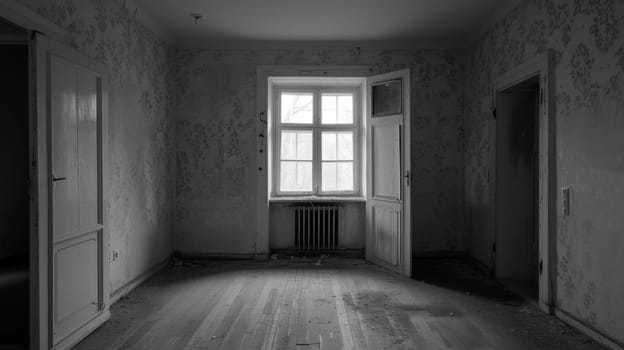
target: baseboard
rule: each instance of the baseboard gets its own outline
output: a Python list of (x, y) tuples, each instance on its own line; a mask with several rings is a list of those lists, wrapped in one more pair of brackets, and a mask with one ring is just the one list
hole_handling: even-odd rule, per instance
[(601, 344), (612, 350), (624, 350), (624, 344), (621, 343), (603, 334), (599, 331), (592, 327), (587, 325), (575, 317), (564, 311), (557, 308), (554, 309), (555, 316), (574, 328), (578, 330), (596, 341)]
[(414, 259), (423, 258), (428, 258), (426, 259), (433, 258), (462, 258), (468, 255), (464, 252), (458, 251), (413, 251), (412, 255)]
[(127, 294), (167, 265), (169, 261), (169, 256), (165, 260), (157, 264), (153, 267), (147, 271), (141, 274), (110, 294), (110, 306), (116, 302), (123, 296)]
[(343, 257), (354, 258), (364, 258), (364, 249), (341, 249), (313, 252), (315, 251), (309, 252), (299, 251), (299, 250), (288, 248), (276, 248), (271, 250), (272, 254), (275, 254), (285, 256), (318, 256), (323, 255)]
[(253, 260), (263, 257), (267, 256), (267, 254), (243, 253), (181, 253), (181, 258), (185, 260)]

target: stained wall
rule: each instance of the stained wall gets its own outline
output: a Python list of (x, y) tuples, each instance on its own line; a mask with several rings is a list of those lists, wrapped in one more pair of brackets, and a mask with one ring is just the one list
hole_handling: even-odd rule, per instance
[(176, 80), (172, 87), (176, 125), (177, 162), (174, 231), (174, 248), (186, 254), (215, 254), (246, 255), (255, 253), (256, 239), (257, 160), (256, 135), (257, 65), (368, 65), (372, 73), (411, 68), (412, 151), (412, 197), (415, 249), (419, 251), (455, 251), (464, 249), (463, 220), (463, 84), (463, 65), (453, 52), (409, 50), (309, 49), (270, 50), (214, 49), (189, 49), (175, 49), (172, 58)]
[[(487, 225), (490, 210), (488, 177), (490, 141), (488, 129), (491, 113), (493, 84), (503, 73), (549, 49), (554, 50), (556, 60), (555, 77), (556, 131), (557, 226), (556, 239), (556, 306), (589, 326), (624, 344), (624, 319), (620, 316), (624, 310), (624, 277), (619, 266), (624, 266), (624, 256), (621, 252), (624, 245), (624, 217), (621, 212), (624, 207), (624, 102), (624, 3), (616, 0), (526, 0), (493, 26), (468, 53), (466, 64), (465, 132), (466, 226), (470, 239), (469, 252), (485, 264), (490, 264), (492, 240)], [(561, 215), (561, 190), (563, 186), (571, 188), (570, 216)]]
[(68, 31), (72, 47), (106, 66), (108, 77), (109, 105), (109, 127), (108, 134), (109, 156), (109, 188), (108, 199), (111, 256), (113, 251), (118, 252), (118, 257), (110, 266), (112, 292), (121, 287), (168, 257), (172, 249), (172, 238), (174, 142), (174, 124), (168, 113), (169, 94), (167, 85), (168, 73), (168, 49), (164, 41), (135, 19), (134, 13), (119, 0), (61, 0), (17, 0), (21, 4)]

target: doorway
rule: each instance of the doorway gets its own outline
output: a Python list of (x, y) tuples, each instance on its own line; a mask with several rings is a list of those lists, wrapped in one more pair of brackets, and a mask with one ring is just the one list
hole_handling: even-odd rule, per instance
[(0, 129), (0, 151), (3, 167), (0, 177), (0, 219), (3, 225), (0, 235), (0, 311), (0, 348), (20, 348), (27, 349), (29, 345), (29, 251), (30, 244), (29, 229), (29, 188), (30, 184), (29, 167), (29, 99), (28, 74), (29, 50), (26, 31), (0, 20), (0, 98), (1, 114), (3, 123)]
[(539, 297), (539, 273), (540, 275), (538, 210), (539, 186), (539, 126), (540, 104), (540, 80), (538, 75), (520, 82), (513, 86), (498, 92), (496, 110), (496, 146), (495, 172), (496, 176), (495, 265), (495, 277), (513, 291), (529, 300), (537, 302)]

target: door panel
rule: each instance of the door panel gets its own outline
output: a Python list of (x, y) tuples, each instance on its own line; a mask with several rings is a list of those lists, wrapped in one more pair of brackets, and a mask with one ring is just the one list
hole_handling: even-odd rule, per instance
[(97, 234), (93, 234), (81, 241), (58, 249), (55, 254), (55, 281), (54, 292), (56, 296), (54, 302), (55, 312), (55, 323), (59, 325), (55, 331), (56, 335), (61, 338), (65, 336), (70, 332), (83, 324), (85, 319), (91, 318), (98, 310), (98, 267), (97, 260), (92, 258), (98, 255), (98, 249)]
[(374, 251), (375, 257), (394, 266), (398, 265), (399, 250), (400, 238), (401, 220), (400, 210), (396, 210), (395, 206), (390, 205), (386, 206), (382, 205), (378, 205), (373, 208), (373, 223), (375, 235)]
[(48, 174), (51, 233), (42, 231), (39, 241), (46, 244), (46, 256), (41, 258), (49, 264), (50, 268), (38, 268), (49, 281), (49, 285), (40, 284), (39, 293), (46, 293), (51, 313), (41, 325), (51, 325), (51, 339), (41, 339), (41, 348), (65, 349), (71, 347), (110, 316), (107, 303), (109, 299), (107, 253), (108, 240), (105, 222), (104, 203), (105, 183), (102, 175), (105, 170), (105, 105), (103, 68), (89, 59), (38, 34), (35, 39), (37, 62), (37, 122), (48, 126), (49, 138), (46, 145), (49, 149), (49, 163)]
[(376, 118), (372, 120), (371, 131), (371, 141), (373, 153), (373, 160), (372, 165), (373, 175), (373, 195), (376, 199), (383, 200), (392, 200), (396, 201), (400, 200), (400, 172), (401, 170), (400, 153), (401, 155), (399, 134), (400, 130), (400, 117), (395, 116), (386, 118)]
[(53, 190), (52, 205), (54, 213), (62, 213), (62, 215), (55, 215), (53, 222), (53, 231), (56, 239), (62, 239), (69, 236), (78, 229), (78, 223), (77, 166), (77, 138), (76, 127), (77, 123), (76, 102), (76, 72), (69, 62), (57, 57), (51, 57), (50, 74), (51, 135)]
[(97, 76), (90, 72), (80, 69), (77, 73), (77, 85), (78, 99), (77, 103), (78, 119), (78, 180), (79, 226), (81, 230), (92, 228), (99, 224), (98, 217), (98, 149), (97, 145), (98, 141), (97, 136), (98, 127), (97, 104)]
[(367, 227), (366, 256), (369, 261), (409, 276), (411, 272), (411, 217), (410, 213), (409, 172), (410, 166), (409, 143), (409, 80), (410, 76), (409, 69), (368, 78), (367, 87), (367, 163)]

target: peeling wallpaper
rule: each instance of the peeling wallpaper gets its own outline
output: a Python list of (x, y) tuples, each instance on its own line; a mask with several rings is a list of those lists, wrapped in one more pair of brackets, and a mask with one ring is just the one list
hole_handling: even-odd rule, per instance
[(176, 49), (172, 59), (175, 82), (172, 86), (173, 111), (176, 121), (176, 140), (177, 150), (174, 249), (191, 254), (253, 254), (255, 250), (256, 228), (256, 178), (257, 174), (256, 125), (256, 70), (258, 65), (367, 65), (375, 72), (385, 72), (410, 67), (412, 72), (412, 200), (415, 249), (420, 251), (463, 250), (465, 245), (463, 231), (464, 186), (463, 173), (463, 66), (454, 53), (396, 50), (388, 51), (307, 49), (303, 50), (236, 50)]
[(109, 107), (109, 128), (108, 132), (109, 156), (109, 206), (110, 249), (119, 252), (119, 259), (111, 263), (111, 290), (116, 290), (168, 257), (172, 248), (171, 240), (173, 205), (174, 124), (168, 113), (169, 96), (167, 87), (168, 71), (168, 47), (149, 30), (137, 22), (121, 1), (101, 0), (18, 0), (25, 6), (68, 31), (71, 37), (71, 46), (106, 66), (108, 71)]
[(616, 0), (526, 0), (497, 23), (469, 52), (466, 59), (465, 138), (465, 170), (466, 226), (470, 236), (469, 252), (485, 263), (490, 263), (490, 248), (493, 241), (487, 230), (489, 203), (488, 173), (490, 144), (488, 126), (491, 114), (493, 83), (503, 73), (549, 48), (554, 50), (556, 58), (555, 81), (557, 187), (568, 186), (571, 190), (571, 214), (567, 217), (561, 216), (561, 195), (557, 189), (556, 300), (557, 307), (624, 344), (624, 297), (624, 277), (620, 267), (624, 265), (624, 255), (620, 252), (624, 246), (624, 136), (624, 2)]

